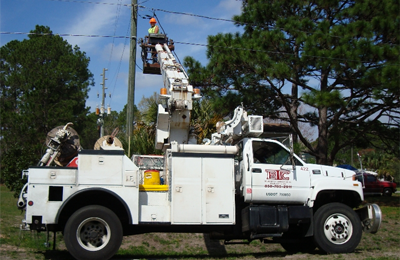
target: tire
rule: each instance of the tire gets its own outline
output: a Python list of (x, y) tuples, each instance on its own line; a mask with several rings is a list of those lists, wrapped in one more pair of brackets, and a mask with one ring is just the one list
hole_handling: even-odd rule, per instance
[(362, 227), (361, 222), (357, 214), (349, 207), (341, 203), (330, 203), (323, 206), (317, 210), (314, 216), (314, 241), (319, 248), (327, 253), (348, 253), (353, 252), (360, 242), (362, 234)]
[(388, 197), (392, 196), (392, 190), (388, 188), (385, 188), (383, 192), (383, 196), (387, 196)]
[(108, 259), (112, 257), (118, 250), (122, 242), (123, 232), (121, 223), (116, 214), (109, 209), (102, 206), (93, 205), (84, 207), (76, 211), (68, 220), (64, 229), (64, 239), (67, 249), (73, 257), (79, 260)]
[(307, 237), (296, 240), (295, 240), (292, 242), (282, 242), (281, 245), (287, 252), (292, 253), (298, 253), (300, 252), (305, 253), (309, 253), (314, 251), (316, 247), (315, 243), (314, 242), (313, 237)]

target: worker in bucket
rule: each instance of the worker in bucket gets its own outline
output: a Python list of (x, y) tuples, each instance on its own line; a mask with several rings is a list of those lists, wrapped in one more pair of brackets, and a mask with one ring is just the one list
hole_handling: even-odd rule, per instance
[(159, 33), (159, 28), (156, 24), (156, 20), (155, 18), (151, 18), (149, 22), (150, 22), (151, 28), (148, 29), (148, 33), (151, 34), (155, 33), (155, 34)]
[[(152, 27), (148, 29), (148, 33), (151, 34), (158, 34), (159, 32), (159, 28), (156, 24), (156, 20), (155, 18), (151, 18), (149, 22), (151, 26)], [(155, 51), (155, 49), (153, 53), (152, 52), (152, 48), (148, 48), (148, 50), (146, 54), (146, 60), (149, 53), (151, 53), (151, 58), (153, 62), (153, 64), (157, 62), (157, 55)], [(148, 42), (149, 44), (151, 43), (149, 42)]]

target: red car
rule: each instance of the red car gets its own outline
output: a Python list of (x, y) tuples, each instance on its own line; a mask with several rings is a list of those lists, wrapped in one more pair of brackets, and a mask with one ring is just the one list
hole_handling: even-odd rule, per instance
[(396, 183), (387, 181), (382, 181), (378, 179), (376, 175), (365, 173), (361, 174), (357, 174), (356, 177), (357, 180), (363, 183), (363, 187), (364, 195), (375, 195), (377, 194), (386, 196), (390, 196), (393, 194), (392, 193), (396, 192)]

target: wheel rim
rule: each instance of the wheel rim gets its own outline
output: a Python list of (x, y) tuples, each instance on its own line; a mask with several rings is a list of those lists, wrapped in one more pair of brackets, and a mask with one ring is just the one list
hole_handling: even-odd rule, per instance
[(329, 216), (326, 220), (324, 224), (324, 234), (326, 237), (331, 243), (339, 245), (339, 244), (343, 244), (350, 240), (351, 237), (353, 232), (353, 227), (352, 223), (348, 217), (342, 214), (337, 213)]
[(82, 221), (77, 230), (76, 234), (78, 243), (80, 244), (80, 246), (89, 251), (96, 251), (100, 250), (106, 246), (110, 240), (111, 234), (111, 230), (108, 224), (103, 219), (95, 217), (91, 217), (86, 219)]

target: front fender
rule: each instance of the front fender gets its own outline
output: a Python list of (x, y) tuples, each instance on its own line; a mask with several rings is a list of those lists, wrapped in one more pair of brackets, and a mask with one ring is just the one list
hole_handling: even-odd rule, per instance
[(332, 193), (343, 192), (349, 192), (356, 193), (359, 198), (359, 202), (364, 201), (364, 196), (363, 192), (362, 187), (358, 181), (349, 180), (348, 178), (332, 177), (326, 177), (312, 180), (311, 185), (311, 190), (310, 199), (308, 203), (308, 207), (313, 207), (314, 203), (317, 199), (318, 195), (322, 192), (328, 192)]

